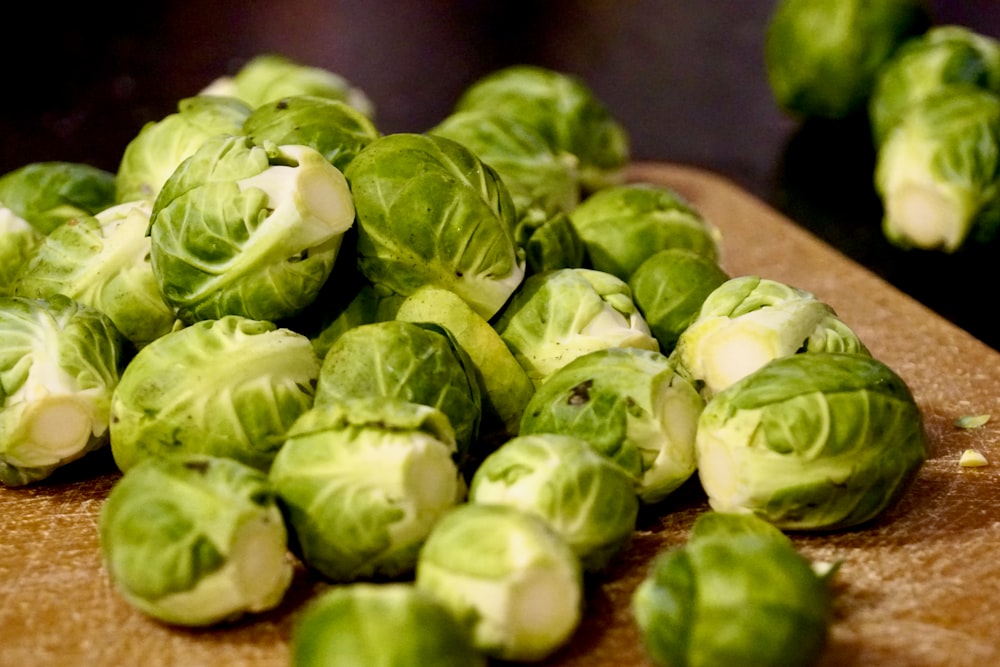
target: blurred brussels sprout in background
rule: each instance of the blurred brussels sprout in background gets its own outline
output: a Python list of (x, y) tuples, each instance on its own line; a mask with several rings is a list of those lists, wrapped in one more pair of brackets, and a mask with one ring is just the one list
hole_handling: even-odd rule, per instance
[(170, 176), (155, 202), (150, 221), (152, 267), (166, 301), (177, 309), (179, 318), (186, 322), (236, 315), (263, 320), (278, 320), (298, 313), (314, 300), (332, 271), (345, 233), (354, 222), (354, 207), (345, 176), (314, 149), (301, 145), (257, 146), (244, 136), (218, 136), (206, 142)]
[[(696, 519), (687, 542), (658, 555), (632, 597), (632, 611), (648, 656), (657, 666), (668, 667), (750, 664), (761, 667), (807, 667), (818, 662), (826, 644), (832, 617), (832, 594), (828, 583), (782, 533), (763, 520), (710, 512)], [(708, 530), (701, 529), (703, 521), (712, 521)]]
[(878, 151), (874, 177), (875, 186), (883, 206), (882, 228), (887, 239), (901, 248), (955, 252), (969, 243), (985, 243), (995, 238), (1000, 224), (1000, 95), (967, 85), (944, 86), (926, 98), (911, 105), (885, 138)]
[(17, 297), (0, 297), (0, 377), (0, 483), (9, 486), (20, 486), (47, 478), (59, 468), (107, 444), (112, 394), (118, 384), (124, 364), (121, 335), (103, 313), (61, 295), (55, 295), (47, 299), (29, 299)]
[(728, 279), (728, 275), (716, 261), (689, 249), (681, 248), (668, 248), (652, 254), (633, 271), (628, 284), (636, 304), (665, 355), (671, 353), (680, 335), (696, 318), (705, 299)]
[(514, 116), (489, 108), (477, 108), (450, 114), (428, 133), (452, 139), (464, 145), (498, 173), (510, 193), (520, 219), (531, 214), (546, 218), (555, 213), (571, 211), (580, 201), (581, 193), (576, 156), (553, 146), (537, 127)]
[(447, 330), (435, 324), (391, 320), (362, 325), (348, 330), (332, 344), (322, 362), (316, 394), (316, 403), (326, 403), (351, 398), (371, 397), (398, 398), (439, 409), (446, 415), (454, 431), (461, 457), (465, 456), (478, 435), (482, 411), (480, 389), (473, 365), (467, 354)]
[(376, 285), (406, 297), (424, 284), (453, 290), (487, 320), (497, 312), (522, 281), (525, 270), (523, 251), (517, 247), (513, 235), (517, 215), (509, 193), (497, 173), (477, 158), (467, 147), (447, 138), (428, 135), (404, 133), (385, 135), (370, 144), (355, 157), (345, 171), (353, 194), (358, 224), (358, 265), (363, 275)]
[(27, 222), (42, 234), (47, 234), (66, 221), (75, 217), (94, 214), (115, 203), (115, 175), (103, 170), (86, 164), (60, 161), (45, 161), (30, 163), (0, 176), (0, 208), (7, 208), (16, 216)]
[(876, 145), (880, 145), (892, 129), (915, 103), (932, 95), (945, 86), (964, 84), (1000, 94), (1000, 41), (958, 25), (942, 25), (930, 28), (926, 33), (908, 40), (898, 50), (878, 71), (868, 108), (873, 137)]
[(697, 317), (680, 335), (671, 356), (679, 371), (692, 380), (705, 398), (709, 399), (730, 385), (773, 359), (789, 355), (823, 351), (868, 354), (868, 350), (854, 331), (838, 317), (832, 308), (807, 291), (777, 281), (756, 276), (739, 276), (728, 280), (711, 292), (705, 299)]
[(294, 625), (291, 641), (291, 667), (428, 667), (487, 667), (487, 657), (473, 647), (469, 636), (447, 608), (426, 592), (408, 583), (357, 583), (328, 589), (309, 602)]
[(764, 51), (767, 78), (777, 105), (791, 114), (803, 118), (813, 117), (839, 119), (863, 110), (871, 94), (878, 71), (904, 41), (925, 31), (932, 22), (926, 0), (779, 0), (770, 17), (765, 34)]
[(558, 370), (537, 389), (525, 409), (519, 435), (554, 433), (574, 436), (586, 440), (603, 454), (617, 463), (636, 480), (638, 496), (646, 503), (654, 503), (664, 499), (692, 476), (695, 470), (695, 432), (704, 401), (690, 382), (677, 373), (667, 357), (655, 351), (632, 348), (609, 348), (581, 356)]
[(282, 600), (293, 579), (293, 566), (287, 550), (287, 529), (265, 474), (231, 459), (189, 455), (148, 458), (127, 472), (114, 484), (97, 517), (101, 556), (109, 577), (123, 598), (141, 611), (161, 621), (180, 626), (208, 626), (275, 608)]
[(317, 150), (333, 165), (343, 171), (356, 154), (380, 135), (372, 120), (353, 107), (342, 101), (322, 97), (299, 95), (287, 97), (260, 105), (252, 111), (243, 124), (242, 131), (254, 144), (259, 145), (269, 142), (279, 145), (307, 145)]
[(494, 323), (495, 329), (537, 388), (557, 370), (576, 358), (592, 351), (614, 347), (631, 347), (658, 351), (659, 346), (635, 304), (627, 284), (613, 275), (600, 271), (578, 268), (566, 268), (529, 276)]
[(668, 187), (644, 183), (631, 183), (607, 188), (589, 196), (568, 215), (586, 247), (587, 257), (592, 268), (610, 273), (626, 282), (642, 262), (657, 251), (669, 248), (687, 248), (715, 261), (719, 256), (721, 236), (717, 229), (707, 221), (677, 193)]
[(177, 111), (158, 120), (146, 123), (124, 149), (116, 174), (116, 198), (118, 203), (143, 199), (154, 200), (175, 169), (207, 140), (218, 135), (235, 135), (240, 133), (244, 122), (252, 109), (241, 101), (228, 97), (196, 96), (179, 100)]
[(76, 217), (55, 229), (44, 238), (30, 259), (23, 265), (16, 278), (13, 292), (19, 296), (39, 298), (62, 294), (99, 310), (109, 317), (123, 336), (138, 348), (180, 326), (175, 310), (165, 302), (149, 261), (150, 240), (147, 234), (152, 204), (146, 199), (111, 206), (93, 216)]
[(573, 436), (547, 433), (537, 433), (513, 438), (503, 443), (480, 463), (470, 484), (469, 501), (474, 503), (511, 505), (540, 516), (566, 541), (578, 556), (585, 571), (594, 572), (602, 570), (629, 542), (635, 530), (639, 507), (634, 478), (584, 440)]
[(141, 349), (125, 368), (111, 401), (111, 449), (116, 465), (124, 472), (146, 458), (172, 452), (229, 457), (266, 471), (292, 423), (312, 405), (320, 364), (307, 337), (267, 322), (229, 316), (215, 320), (206, 320), (162, 336)]
[(508, 117), (530, 128), (546, 140), (557, 155), (568, 154), (576, 159), (581, 184), (585, 191), (593, 191), (622, 181), (630, 153), (628, 133), (585, 82), (573, 75), (532, 65), (513, 65), (495, 71), (475, 81), (466, 88), (455, 105), (454, 112), (486, 111)]
[(115, 203), (115, 183), (113, 174), (84, 164), (68, 162), (51, 161), (30, 163), (0, 176), (0, 296), (10, 296), (13, 291), (13, 282), (19, 269), (33, 254), (45, 235), (71, 218), (94, 214)]
[(290, 96), (305, 95), (341, 100), (370, 118), (374, 115), (374, 106), (363, 90), (355, 86), (339, 74), (321, 67), (311, 66), (276, 53), (265, 53), (253, 57), (244, 63), (235, 74), (216, 78), (200, 91), (201, 95), (225, 96), (238, 98), (253, 108)]
[(904, 381), (884, 364), (868, 356), (848, 353), (819, 352), (778, 358), (724, 390), (708, 403), (698, 423), (696, 443), (699, 476), (712, 508), (723, 512), (752, 512), (785, 530), (845, 529), (872, 520), (893, 504), (908, 486), (930, 452), (921, 412)]
[(399, 303), (394, 319), (411, 322), (436, 324), (449, 332), (457, 346), (468, 355), (480, 387), (483, 417), (481, 427), (493, 431), (501, 431), (511, 435), (516, 435), (524, 408), (534, 391), (534, 385), (496, 330), (461, 298), (448, 290), (427, 286), (419, 289)]
[(442, 517), (432, 530), (419, 554), (416, 572), (416, 586), (439, 599), (471, 634), (474, 647), (493, 658), (515, 661), (539, 661), (552, 654), (569, 640), (582, 618), (583, 596), (583, 577), (579, 560), (567, 543), (538, 516), (508, 505), (464, 503)]
[(328, 579), (342, 583), (361, 579), (400, 577), (412, 573), (421, 544), (441, 515), (465, 497), (465, 486), (453, 457), (457, 451), (454, 434), (446, 416), (435, 408), (394, 397), (372, 396), (319, 403), (301, 416), (291, 428), (269, 471), (270, 482), (279, 496), (303, 561)]

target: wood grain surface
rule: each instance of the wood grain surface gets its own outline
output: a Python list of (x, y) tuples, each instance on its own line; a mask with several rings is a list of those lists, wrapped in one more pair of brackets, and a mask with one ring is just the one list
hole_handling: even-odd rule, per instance
[[(1000, 486), (1000, 355), (822, 243), (744, 191), (716, 175), (682, 165), (647, 163), (632, 165), (631, 179), (669, 185), (689, 199), (723, 234), (723, 264), (731, 276), (756, 274), (807, 289), (832, 306), (877, 356), (904, 377), (923, 410), (932, 445), (931, 457), (901, 502), (869, 526), (832, 534), (792, 535), (797, 546), (812, 559), (842, 562), (836, 581), (835, 620), (822, 666), (957, 667), (1000, 664)], [(118, 597), (100, 563), (95, 522), (102, 500), (117, 477), (108, 452), (100, 452), (33, 487), (0, 490), (0, 664), (31, 666), (278, 666), (288, 664), (288, 637), (302, 602), (325, 585), (301, 567), (285, 602), (275, 611), (225, 627), (196, 631), (166, 627), (139, 614)], [(573, 641), (545, 664), (587, 667), (647, 665), (629, 609), (630, 596), (657, 552), (683, 542), (692, 519), (708, 507), (695, 479), (659, 506), (645, 510), (632, 543), (607, 572), (588, 583), (586, 617)], [(962, 468), (958, 457), (968, 447), (980, 450), (992, 464), (982, 468)], [(957, 429), (955, 419), (971, 414), (991, 414), (995, 418), (978, 429)], [(968, 289), (987, 290), (993, 286), (969, 285)]]

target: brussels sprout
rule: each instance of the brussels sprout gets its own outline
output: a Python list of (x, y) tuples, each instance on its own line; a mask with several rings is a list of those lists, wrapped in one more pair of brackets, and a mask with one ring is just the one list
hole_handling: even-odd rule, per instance
[(689, 249), (679, 248), (669, 248), (655, 253), (641, 263), (632, 274), (628, 282), (634, 301), (665, 354), (672, 352), (680, 335), (696, 318), (705, 299), (716, 289), (730, 278), (717, 262)]
[(400, 303), (394, 317), (401, 321), (434, 323), (447, 330), (472, 362), (481, 391), (483, 416), (493, 418), (496, 423), (488, 426), (504, 429), (508, 434), (516, 434), (524, 408), (534, 391), (534, 386), (527, 374), (515, 358), (495, 329), (463, 300), (450, 291), (429, 286), (419, 289)]
[(537, 388), (557, 370), (576, 358), (593, 351), (613, 347), (629, 347), (658, 351), (659, 346), (633, 300), (627, 284), (613, 275), (601, 271), (568, 268), (532, 275), (516, 293), (495, 323), (496, 330)]
[(467, 503), (457, 507), (440, 519), (429, 535), (418, 557), (415, 585), (439, 599), (471, 634), (474, 646), (489, 656), (503, 660), (532, 661), (542, 660), (567, 642), (580, 623), (583, 603), (583, 578), (579, 560), (565, 541), (538, 516), (508, 505)]
[(585, 571), (594, 572), (602, 570), (628, 543), (635, 529), (639, 506), (633, 478), (583, 439), (567, 435), (538, 433), (509, 439), (487, 456), (476, 471), (470, 484), (469, 501), (484, 504), (508, 504), (540, 516), (566, 541), (578, 556)]
[(799, 530), (847, 528), (871, 520), (892, 505), (912, 480), (928, 455), (928, 442), (920, 409), (903, 380), (884, 364), (868, 356), (847, 353), (821, 352), (778, 358), (724, 390), (709, 402), (698, 423), (696, 446), (699, 478), (713, 508), (720, 511), (752, 512), (782, 528)]
[(7, 208), (16, 216), (27, 222), (44, 236), (66, 221), (75, 217), (95, 214), (115, 203), (115, 175), (87, 164), (58, 161), (30, 163), (0, 176), (0, 208)]
[(570, 215), (570, 219), (584, 243), (591, 266), (627, 281), (642, 262), (657, 251), (668, 248), (688, 248), (714, 261), (718, 258), (721, 236), (718, 230), (710, 224), (676, 192), (664, 186), (642, 183), (631, 183), (604, 189), (587, 197)]
[(208, 626), (272, 609), (281, 602), (293, 579), (293, 566), (287, 550), (287, 529), (265, 474), (231, 459), (187, 455), (148, 458), (125, 473), (113, 486), (99, 513), (98, 526), (100, 550), (105, 567), (116, 588), (131, 605), (162, 622), (183, 626)]
[(115, 182), (113, 174), (84, 164), (54, 161), (31, 163), (0, 176), (0, 296), (13, 295), (13, 283), (17, 273), (33, 254), (45, 235), (66, 221), (74, 217), (92, 215), (113, 204), (115, 200)]
[(307, 145), (319, 151), (329, 162), (342, 171), (359, 151), (381, 135), (371, 119), (343, 101), (315, 96), (299, 95), (284, 98), (256, 107), (245, 120), (242, 131), (254, 144), (259, 145), (269, 142), (279, 145)]
[(497, 174), (461, 144), (443, 137), (404, 133), (386, 135), (371, 143), (355, 157), (345, 171), (357, 208), (359, 269), (371, 282), (405, 297), (425, 284), (450, 289), (470, 303), (486, 320), (492, 317), (521, 283), (525, 269), (524, 258), (512, 235), (517, 216), (510, 195)]
[(180, 100), (177, 111), (158, 120), (147, 123), (126, 146), (115, 176), (117, 203), (143, 199), (154, 200), (175, 169), (207, 140), (217, 135), (234, 135), (240, 133), (242, 126), (252, 109), (241, 101), (229, 97), (197, 96)]
[[(806, 667), (817, 663), (826, 644), (832, 616), (832, 595), (828, 584), (782, 533), (762, 520), (709, 512), (696, 520), (687, 542), (658, 556), (632, 596), (632, 611), (648, 656), (660, 667), (677, 667), (744, 664), (765, 667)], [(702, 531), (701, 524), (710, 519), (712, 526)]]
[(1000, 41), (958, 25), (944, 25), (930, 28), (927, 32), (904, 43), (893, 56), (878, 71), (868, 108), (875, 145), (880, 145), (891, 130), (914, 103), (936, 93), (941, 87), (957, 84), (966, 84), (979, 87), (994, 93), (1000, 93)]
[(533, 213), (521, 218), (515, 230), (515, 240), (525, 250), (527, 274), (535, 274), (565, 268), (582, 268), (586, 262), (586, 247), (567, 213), (558, 212), (546, 218), (540, 213)]
[(585, 439), (636, 479), (640, 500), (649, 503), (659, 502), (691, 477), (695, 470), (695, 431), (704, 402), (692, 384), (676, 372), (667, 357), (655, 351), (632, 348), (611, 348), (582, 355), (557, 371), (537, 389), (525, 409), (520, 428), (520, 436), (541, 433), (558, 433)]
[(844, 118), (864, 108), (870, 96), (879, 70), (902, 43), (926, 30), (931, 22), (927, 3), (921, 0), (780, 0), (771, 14), (765, 34), (764, 53), (767, 78), (776, 102), (784, 110), (799, 117)]
[(39, 298), (57, 294), (63, 294), (103, 312), (110, 318), (120, 332), (137, 348), (177, 328), (179, 324), (175, 310), (166, 304), (149, 262), (150, 242), (147, 232), (152, 204), (147, 199), (110, 206), (94, 216), (78, 217), (58, 227), (45, 237), (33, 255), (19, 271), (14, 287), (14, 293), (19, 296)]
[(472, 83), (462, 94), (456, 104), (454, 112), (486, 111), (508, 117), (529, 128), (545, 139), (557, 155), (569, 154), (576, 159), (581, 185), (586, 190), (591, 191), (621, 182), (630, 156), (629, 138), (627, 132), (584, 81), (573, 75), (530, 65), (514, 65), (493, 72)]
[(775, 358), (806, 352), (830, 351), (868, 354), (868, 350), (858, 336), (839, 318), (831, 307), (807, 291), (773, 280), (752, 276), (741, 276), (728, 280), (711, 292), (705, 299), (697, 317), (680, 335), (671, 356), (680, 371), (692, 380), (705, 398), (709, 399), (728, 386)]
[(17, 297), (0, 297), (0, 399), (0, 483), (10, 486), (25, 485), (46, 478), (62, 466), (107, 444), (112, 394), (119, 381), (123, 363), (122, 337), (108, 318), (100, 312), (61, 295), (55, 295), (47, 299), (28, 299)]
[(33, 226), (0, 203), (0, 297), (12, 295), (14, 290), (13, 286), (17, 275), (21, 268), (33, 255), (45, 236)]
[(442, 136), (463, 144), (498, 173), (510, 193), (520, 218), (537, 213), (543, 217), (571, 211), (580, 202), (581, 192), (576, 156), (553, 147), (534, 125), (494, 109), (476, 109), (454, 112), (428, 132), (433, 135)]
[(345, 177), (316, 150), (302, 145), (276, 146), (272, 144), (257, 146), (244, 136), (219, 136), (207, 141), (171, 175), (154, 204), (150, 226), (153, 271), (168, 303), (175, 307), (184, 323), (236, 314), (253, 319), (276, 320), (297, 314), (314, 300), (331, 272), (345, 233), (354, 222), (354, 207)]
[(269, 472), (270, 482), (279, 495), (303, 561), (330, 580), (345, 582), (374, 577), (399, 577), (412, 573), (422, 542), (441, 515), (460, 501), (466, 490), (453, 457), (456, 452), (454, 433), (445, 415), (437, 409), (392, 397), (364, 397), (314, 405), (294, 423)]
[(359, 326), (345, 332), (332, 344), (322, 362), (315, 402), (321, 403), (359, 397), (395, 397), (440, 409), (453, 427), (462, 459), (477, 436), (482, 413), (480, 389), (471, 360), (446, 329), (433, 324), (389, 320)]
[(323, 68), (310, 66), (278, 54), (266, 53), (255, 56), (243, 64), (233, 76), (221, 76), (209, 83), (199, 94), (235, 97), (254, 108), (286, 97), (302, 95), (322, 97), (342, 101), (369, 117), (373, 117), (374, 109), (372, 102), (362, 90), (354, 86), (341, 75)]
[(256, 321), (231, 315), (218, 320), (203, 321), (162, 336), (138, 351), (125, 369), (111, 399), (111, 450), (117, 466), (124, 472), (145, 458), (172, 452), (229, 457), (266, 471), (292, 423), (312, 405), (320, 364), (307, 337), (264, 321)]
[(883, 205), (882, 227), (887, 240), (900, 247), (951, 253), (972, 242), (985, 243), (995, 238), (1000, 222), (1000, 96), (968, 85), (942, 86), (937, 92), (911, 106), (887, 136), (877, 153), (874, 177), (875, 186)]
[(487, 658), (473, 647), (465, 630), (442, 604), (424, 591), (406, 583), (387, 583), (383, 584), (357, 583), (328, 589), (309, 603), (295, 624), (291, 641), (291, 667), (471, 667), (487, 667)]

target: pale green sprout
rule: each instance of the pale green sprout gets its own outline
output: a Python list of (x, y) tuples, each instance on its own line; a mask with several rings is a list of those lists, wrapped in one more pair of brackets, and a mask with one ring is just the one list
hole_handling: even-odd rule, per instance
[(44, 238), (44, 235), (28, 222), (0, 203), (0, 296), (10, 296), (13, 292), (13, 287), (17, 274), (21, 268), (32, 256)]
[(39, 298), (57, 294), (63, 294), (105, 313), (125, 337), (137, 348), (181, 326), (174, 309), (165, 302), (149, 261), (150, 241), (147, 234), (152, 204), (147, 199), (110, 206), (94, 216), (78, 217), (56, 228), (44, 238), (32, 256), (19, 271), (13, 292), (19, 296)]
[(679, 194), (669, 187), (648, 183), (629, 183), (606, 188), (590, 195), (568, 215), (584, 244), (590, 267), (613, 275), (627, 282), (640, 264), (653, 254), (663, 249), (680, 248), (691, 250), (714, 262), (719, 258), (721, 247), (721, 232), (709, 222)]
[(709, 399), (733, 383), (776, 358), (805, 352), (834, 351), (868, 354), (868, 350), (854, 331), (838, 317), (832, 307), (805, 290), (778, 281), (757, 276), (739, 276), (725, 281), (706, 297), (697, 317), (680, 335), (671, 356), (680, 370), (696, 384), (705, 398)]
[(593, 351), (615, 347), (627, 347), (658, 351), (659, 345), (634, 302), (627, 284), (615, 276), (602, 271), (580, 268), (565, 268), (529, 276), (500, 314), (494, 327), (537, 388), (556, 371), (578, 357)]
[(352, 84), (340, 74), (321, 67), (308, 65), (278, 54), (264, 53), (255, 56), (243, 64), (235, 74), (216, 78), (200, 91), (200, 95), (225, 96), (240, 99), (253, 108), (290, 96), (308, 95), (343, 101), (370, 118), (374, 113), (374, 106), (364, 91)]
[(115, 203), (115, 175), (87, 164), (61, 161), (44, 161), (30, 163), (0, 176), (0, 206), (5, 207), (45, 235), (71, 218), (94, 214)]
[(177, 309), (179, 318), (187, 323), (231, 315), (272, 321), (293, 316), (310, 304), (316, 297), (333, 269), (345, 233), (354, 223), (354, 206), (345, 175), (314, 148), (302, 145), (277, 146), (266, 142), (260, 147), (244, 136), (219, 136), (207, 141), (171, 175), (155, 202), (150, 221), (152, 267), (166, 301)]
[(913, 480), (929, 453), (921, 410), (903, 380), (883, 363), (865, 355), (831, 352), (815, 352), (776, 359), (721, 392), (707, 404), (698, 424), (696, 446), (699, 479), (714, 510), (755, 514), (781, 528), (795, 530), (824, 530), (848, 528), (873, 520), (893, 505)]
[(828, 582), (779, 530), (758, 518), (709, 511), (696, 519), (686, 543), (659, 554), (632, 596), (631, 607), (647, 655), (657, 667), (685, 667), (748, 664), (764, 667), (807, 667), (818, 663), (827, 642), (832, 616), (832, 593)]
[(375, 584), (363, 582), (329, 588), (309, 602), (294, 626), (291, 642), (291, 667), (300, 667), (441, 667), (486, 667), (488, 658), (473, 647), (469, 636), (446, 607), (426, 592), (408, 583), (389, 583)]
[(4, 342), (0, 349), (0, 483), (9, 486), (21, 486), (45, 479), (61, 467), (108, 444), (111, 396), (119, 381), (123, 364), (123, 339), (112, 322), (102, 313), (59, 294), (46, 299), (29, 299), (18, 297), (0, 297), (0, 335)]
[(906, 41), (878, 71), (868, 108), (873, 137), (876, 145), (880, 145), (891, 130), (914, 104), (934, 94), (943, 87), (958, 84), (974, 86), (1000, 95), (1000, 42), (988, 36), (959, 25), (938, 25), (930, 28), (927, 32)]
[(883, 205), (882, 227), (887, 239), (899, 247), (952, 253), (971, 243), (985, 243), (995, 238), (1000, 224), (1000, 97), (981, 88), (965, 85), (942, 86), (928, 97), (913, 104), (886, 136), (877, 154), (874, 177), (875, 186)]
[(45, 236), (64, 222), (75, 217), (92, 215), (115, 203), (115, 178), (113, 174), (86, 164), (58, 161), (28, 163), (0, 176), (0, 297), (13, 294), (13, 283), (20, 268), (32, 255)]
[(554, 433), (574, 436), (585, 440), (624, 469), (635, 481), (640, 499), (646, 503), (655, 503), (664, 499), (692, 476), (695, 470), (695, 436), (704, 401), (692, 383), (679, 373), (667, 357), (656, 351), (634, 348), (609, 348), (581, 356), (560, 369), (538, 388), (525, 408), (519, 435)]
[(442, 517), (431, 532), (419, 554), (416, 571), (415, 585), (440, 600), (469, 632), (474, 646), (487, 655), (501, 660), (530, 662), (543, 660), (568, 642), (581, 621), (583, 601), (583, 576), (579, 560), (567, 543), (538, 516), (508, 505), (464, 503)]
[(532, 129), (545, 140), (557, 155), (570, 155), (575, 158), (581, 185), (586, 192), (622, 182), (630, 154), (628, 133), (585, 81), (578, 77), (567, 73), (530, 65), (512, 65), (486, 75), (466, 88), (455, 105), (455, 112), (486, 111), (504, 116)]
[(229, 457), (265, 471), (285, 439), (288, 428), (313, 404), (320, 363), (307, 337), (269, 322), (229, 316), (214, 320), (205, 320), (167, 334), (141, 348), (125, 369), (111, 401), (111, 450), (117, 466), (124, 472), (146, 458), (173, 452)]
[(315, 400), (319, 404), (354, 398), (396, 398), (436, 408), (446, 415), (455, 433), (462, 464), (478, 435), (482, 409), (480, 388), (474, 367), (466, 352), (455, 340), (448, 330), (432, 323), (389, 320), (358, 326), (345, 332), (331, 345), (322, 361)]
[(166, 456), (147, 459), (124, 474), (113, 486), (99, 513), (98, 530), (102, 559), (109, 576), (124, 599), (145, 614), (171, 625), (202, 627), (216, 625), (275, 608), (283, 599), (293, 579), (293, 565), (287, 547), (287, 528), (265, 474), (228, 458), (197, 456)]
[(599, 572), (628, 544), (635, 530), (639, 507), (635, 479), (584, 440), (568, 435), (537, 433), (513, 438), (503, 443), (480, 463), (470, 483), (469, 502), (511, 505), (540, 516), (565, 540), (579, 557), (585, 571)]
[(282, 502), (302, 560), (330, 581), (345, 582), (377, 578), (397, 578), (412, 574), (422, 544), (440, 517), (464, 498), (466, 489), (456, 463), (457, 448), (452, 427), (441, 410), (394, 397), (362, 397), (318, 404), (300, 417), (290, 430), (270, 469), (269, 478)]
[(524, 254), (515, 241), (516, 210), (509, 192), (497, 173), (462, 144), (439, 136), (403, 133), (386, 135), (367, 145), (345, 169), (357, 211), (358, 233), (358, 267), (368, 280), (385, 290), (406, 296), (426, 285), (449, 289), (463, 298), (483, 317), (490, 320), (523, 281), (525, 270)]
[(157, 120), (146, 123), (124, 149), (115, 177), (116, 201), (120, 203), (137, 200), (154, 200), (174, 170), (206, 141), (214, 136), (239, 134), (252, 109), (243, 102), (230, 97), (196, 96), (179, 100), (177, 111)]
[(765, 33), (764, 53), (767, 78), (776, 102), (784, 110), (797, 117), (841, 119), (864, 109), (881, 67), (906, 40), (923, 32), (930, 23), (929, 8), (923, 0), (782, 0), (772, 10)]

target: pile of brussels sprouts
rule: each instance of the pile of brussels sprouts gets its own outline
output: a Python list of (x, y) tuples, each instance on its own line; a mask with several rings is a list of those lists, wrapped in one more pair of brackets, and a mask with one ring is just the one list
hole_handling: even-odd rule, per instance
[[(570, 641), (582, 619), (587, 590), (630, 543), (641, 510), (668, 512), (671, 495), (697, 475), (712, 508), (687, 545), (663, 556), (633, 600), (649, 654), (662, 665), (733, 664), (732, 656), (769, 647), (754, 664), (809, 664), (822, 648), (829, 619), (830, 588), (781, 531), (844, 529), (876, 519), (901, 495), (928, 454), (921, 414), (904, 381), (875, 357), (831, 307), (804, 290), (762, 277), (726, 275), (719, 231), (669, 187), (623, 180), (629, 151), (626, 132), (579, 79), (528, 65), (503, 69), (471, 84), (442, 123), (422, 133), (380, 133), (365, 94), (335, 74), (270, 55), (258, 57), (142, 129), (126, 148), (116, 174), (73, 163), (34, 163), (0, 177), (2, 278), (0, 285), (0, 482), (10, 487), (34, 483), (105, 445), (121, 473), (100, 512), (98, 531), (107, 574), (127, 601), (166, 624), (209, 627), (280, 606), (300, 565), (327, 585), (299, 616), (291, 645), (294, 664), (484, 664), (488, 658), (528, 662), (548, 658)], [(753, 634), (766, 624), (768, 641)]]
[(991, 243), (1000, 232), (1000, 41), (962, 26), (936, 24), (925, 0), (780, 0), (770, 20), (765, 47), (768, 77), (775, 99), (782, 108), (802, 118), (842, 119), (862, 114), (869, 125), (876, 158), (873, 185), (883, 207), (882, 230), (888, 241), (901, 248), (955, 252), (968, 246)]

